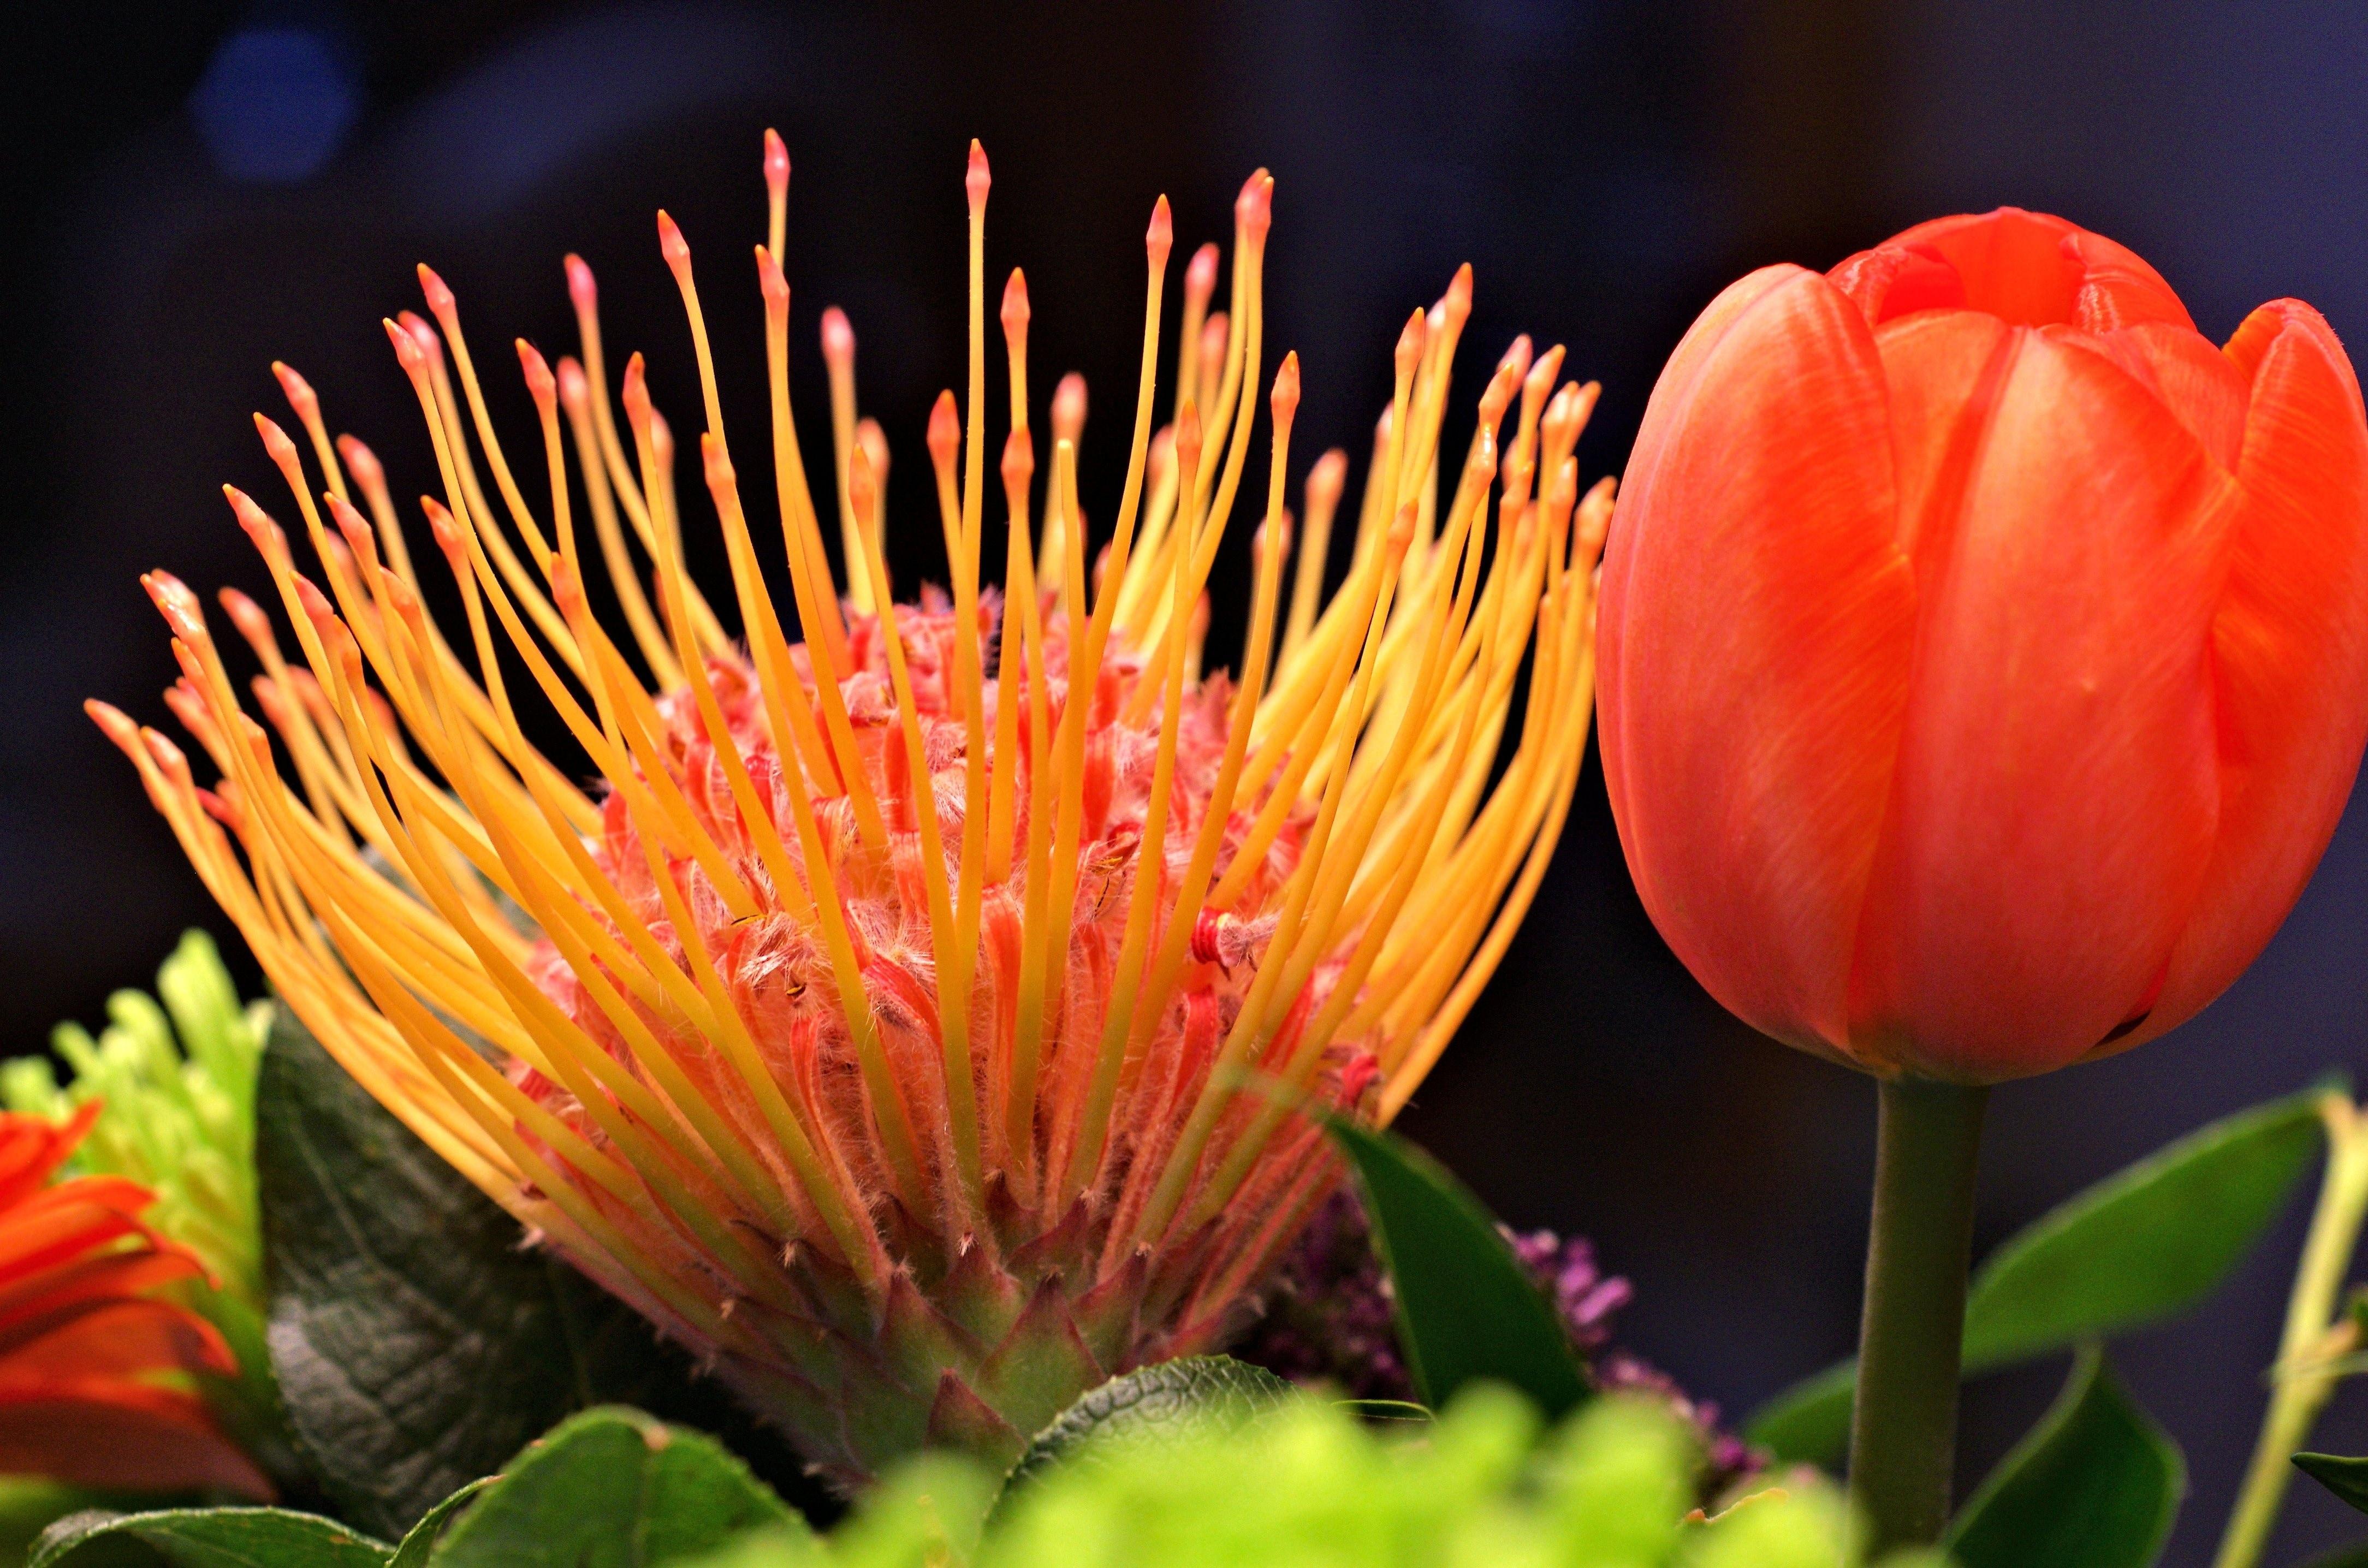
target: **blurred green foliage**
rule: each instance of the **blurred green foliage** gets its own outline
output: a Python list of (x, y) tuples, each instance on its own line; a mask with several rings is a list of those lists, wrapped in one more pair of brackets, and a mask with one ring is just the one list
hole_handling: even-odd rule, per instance
[[(1658, 1403), (1617, 1396), (1596, 1400), (1551, 1433), (1527, 1401), (1497, 1385), (1474, 1385), (1432, 1423), (1372, 1426), (1338, 1405), (1303, 1395), (1262, 1415), (1108, 1440), (996, 1498), (996, 1478), (972, 1464), (934, 1454), (890, 1477), (834, 1532), (763, 1531), (694, 1562), (697, 1568), (1851, 1568), (1862, 1562), (1848, 1506), (1830, 1483), (1806, 1471), (1755, 1493), (1710, 1520), (1688, 1517), (1702, 1454), (1697, 1437)], [(1889, 1558), (1883, 1568), (1941, 1568), (1943, 1559), (1929, 1555)]]

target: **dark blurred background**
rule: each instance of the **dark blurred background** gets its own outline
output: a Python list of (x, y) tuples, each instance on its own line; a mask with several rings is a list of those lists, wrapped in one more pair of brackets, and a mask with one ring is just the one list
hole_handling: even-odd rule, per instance
[[(1174, 199), (1180, 248), (1225, 234), (1233, 190), (1260, 163), (1277, 175), (1269, 343), (1301, 350), (1307, 387), (1293, 464), (1368, 437), (1398, 323), (1469, 258), (1479, 283), (1462, 366), (1467, 394), (1515, 331), (1570, 346), (1569, 368), (1606, 388), (1580, 456), (1590, 474), (1619, 469), (1658, 364), (1698, 308), (1732, 275), (1777, 258), (1825, 267), (1918, 218), (2009, 202), (2053, 210), (2126, 242), (2157, 264), (2215, 338), (2269, 296), (2308, 298), (2342, 331), (2368, 331), (2367, 23), (2356, 6), (2168, 0), (1880, 6), (1870, 0), (1466, 0), (1446, 5), (826, 6), (420, 0), (396, 5), (82, 3), (16, 8), (0, 57), (6, 244), (0, 245), (0, 1051), (36, 1051), (58, 1017), (97, 1018), (108, 989), (144, 979), (185, 925), (227, 930), (78, 701), (97, 693), (160, 722), (170, 655), (134, 575), (161, 563), (200, 586), (263, 581), (215, 487), (278, 491), (246, 415), (279, 405), (268, 362), (290, 360), (416, 493), (430, 459), (377, 318), (418, 302), (411, 265), (430, 259), (454, 286), (488, 365), (507, 335), (573, 345), (558, 256), (576, 248), (599, 267), (611, 344), (649, 349), (657, 399), (694, 427), (689, 352), (650, 220), (666, 204), (697, 247), (734, 418), (761, 420), (760, 313), (742, 248), (762, 233), (757, 133), (777, 124), (795, 159), (788, 261), (808, 450), (827, 449), (814, 320), (833, 301), (854, 318), (863, 399), (900, 454), (891, 501), (905, 580), (931, 569), (920, 426), (935, 391), (961, 378), (962, 153), (976, 134), (995, 160), (989, 267), (1029, 269), (1036, 386), (1081, 369), (1097, 400), (1084, 458), (1087, 507), (1106, 518), (1118, 485), (1140, 314), (1140, 233), (1155, 195)], [(1588, 1233), (1639, 1291), (1624, 1330), (1633, 1346), (1736, 1414), (1851, 1347), (1872, 1145), (1869, 1084), (1754, 1037), (1711, 1005), (1661, 946), (1634, 899), (1592, 765), (1558, 860), (1500, 975), (1406, 1123), (1512, 1221)], [(2295, 1086), (2368, 1045), (2368, 821), (2355, 809), (2284, 933), (2229, 995), (2176, 1035), (2130, 1056), (1998, 1093), (1983, 1176), (1980, 1244), (2203, 1119)], [(2204, 1312), (2119, 1346), (2120, 1368), (2187, 1449), (2194, 1480), (2171, 1562), (2204, 1562), (2251, 1442), (2302, 1214)], [(1963, 1471), (1975, 1480), (2048, 1400), (2059, 1367), (1975, 1385)], [(2271, 1562), (2345, 1537), (2345, 1511), (2304, 1483)], [(2342, 1394), (2319, 1446), (2368, 1448), (2368, 1397)], [(530, 418), (511, 378), (495, 374), (496, 408)]]

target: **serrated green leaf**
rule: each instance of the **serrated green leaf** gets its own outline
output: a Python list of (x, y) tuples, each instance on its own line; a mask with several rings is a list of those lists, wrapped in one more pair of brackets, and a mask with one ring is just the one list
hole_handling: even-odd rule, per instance
[[(2317, 1107), (2326, 1091), (2316, 1088), (2224, 1118), (2165, 1147), (2058, 1206), (1998, 1248), (1977, 1271), (1968, 1292), (1963, 1359), (1967, 1375), (2054, 1353), (2078, 1342), (2169, 1318), (2194, 1304), (2222, 1283), (2277, 1217), (2322, 1142)], [(1842, 1362), (1785, 1390), (1752, 1414), (1746, 1437), (1784, 1460), (1829, 1464), (1839, 1459), (1848, 1440), (1855, 1362)]]
[(1998, 1465), (1954, 1521), (1944, 1544), (1963, 1568), (2151, 1568), (2168, 1538), (2185, 1486), (2185, 1466), (2176, 1444), (2120, 1388), (2093, 1344), (2082, 1346), (2064, 1390), (2035, 1428)]
[(1549, 1420), (1557, 1419), (1588, 1397), (1588, 1383), (1566, 1331), (1544, 1295), (1510, 1250), (1486, 1208), (1437, 1161), (1402, 1139), (1333, 1117), (1327, 1128), (1360, 1176), (1377, 1250), (1393, 1280), (1399, 1337), (1423, 1403), (1440, 1409), (1468, 1381), (1494, 1381), (1514, 1387), (1538, 1404)]
[(2311, 1452), (2300, 1452), (2292, 1456), (2292, 1463), (2354, 1509), (2368, 1513), (2368, 1458), (2348, 1457)]
[(1292, 1385), (1269, 1370), (1224, 1356), (1200, 1356), (1160, 1362), (1112, 1379), (1086, 1392), (1038, 1433), (1008, 1474), (1007, 1490), (1071, 1460), (1091, 1446), (1110, 1439), (1156, 1441), (1183, 1438), (1204, 1430), (1210, 1423), (1236, 1423), (1270, 1408), (1292, 1393)]
[(174, 1568), (386, 1568), (393, 1549), (327, 1518), (279, 1508), (218, 1507), (119, 1514), (92, 1510), (58, 1520), (34, 1543), (28, 1568), (97, 1568), (100, 1563), (163, 1562)]
[(748, 1529), (803, 1532), (803, 1520), (730, 1452), (705, 1435), (667, 1426), (638, 1411), (609, 1406), (575, 1415), (517, 1456), (448, 1528), (427, 1559), (434, 1568), (640, 1568), (716, 1549)]
[(290, 1425), (338, 1513), (370, 1530), (399, 1540), (428, 1511), (575, 1411), (606, 1403), (632, 1403), (723, 1434), (777, 1476), (797, 1473), (780, 1438), (757, 1431), (715, 1382), (695, 1381), (686, 1358), (661, 1346), (640, 1318), (554, 1256), (523, 1249), (520, 1227), (356, 1085), (282, 1006), (279, 1006), (258, 1086), (257, 1148), (271, 1301), (269, 1349)]

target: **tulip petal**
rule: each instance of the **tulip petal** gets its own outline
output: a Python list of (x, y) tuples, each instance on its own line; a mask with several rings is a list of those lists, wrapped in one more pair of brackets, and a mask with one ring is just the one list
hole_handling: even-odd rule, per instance
[(1942, 310), (1897, 318), (1877, 328), (1875, 340), (1884, 366), (1897, 483), (1898, 543), (1901, 552), (1921, 567), (1918, 553), (1937, 542), (1943, 550), (1953, 534), (1953, 518), (2016, 340), (2016, 331), (1986, 312)]
[(2100, 334), (2150, 321), (2192, 329), (2192, 323), (2178, 296), (2152, 267), (2124, 246), (2052, 215), (2008, 207), (1985, 214), (1951, 216), (1918, 225), (1887, 241), (1884, 248), (1926, 250), (1955, 267), (1963, 282), (1965, 306), (1995, 314), (2011, 325), (2070, 324)]
[(2226, 356), (2198, 334), (2181, 327), (2154, 322), (2105, 334), (2098, 345), (2156, 392), (2220, 465), (2233, 473), (2237, 470), (2243, 445), (2250, 392), (2247, 377)]
[[(2076, 1060), (2149, 1001), (2193, 905), (2216, 822), (2217, 779), (2207, 644), (2236, 500), (2235, 484), (2157, 397), (2076, 332), (2017, 332), (1952, 517), (1927, 519), (1917, 544), (1918, 650), (1889, 820), (1862, 919), (1850, 1008), (1861, 1048), (1935, 1076), (1987, 1083), (2048, 1070)], [(1961, 374), (1954, 359), (1885, 355), (1894, 387), (1932, 368)]]
[(1857, 306), (1818, 274), (1771, 267), (1735, 284), (1690, 331), (1654, 392), (1627, 472), (1605, 563), (1599, 633), (1601, 747), (1614, 816), (1642, 899), (1669, 945), (1720, 1002), (1763, 1032), (1830, 1055), (1847, 1051), (1847, 975), (1859, 907), (1879, 831), (1906, 694), (1914, 612), (1911, 575), (1895, 543), (1895, 497), (1883, 382), (1871, 333)]
[(2193, 920), (2176, 946), (2161, 997), (2143, 1028), (2115, 1047), (2136, 1043), (2175, 1026), (2217, 995), (2252, 961), (2291, 908), (2333, 834), (2368, 742), (2368, 434), (2358, 383), (2343, 351), (2317, 311), (2284, 300), (2258, 309), (2232, 340), (2227, 354), (2253, 391), (2237, 472), (2243, 498), (2233, 537), (2226, 589), (2211, 630), (2222, 793), (2219, 830)]

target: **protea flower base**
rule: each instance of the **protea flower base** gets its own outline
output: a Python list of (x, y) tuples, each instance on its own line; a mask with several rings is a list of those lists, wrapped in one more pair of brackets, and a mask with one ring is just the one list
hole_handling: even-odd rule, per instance
[[(613, 410), (590, 268), (569, 258), (581, 358), (517, 349), (541, 429), (542, 511), (505, 454), (449, 289), (422, 267), (428, 312), (385, 324), (433, 437), (441, 495), (419, 506), (463, 613), (439, 627), (378, 460), (326, 426), (311, 386), (279, 370), (320, 473), (277, 423), (256, 416), (319, 564), (316, 581), (257, 502), (230, 493), (297, 637), (296, 657), (252, 600), (222, 597), (255, 666), (253, 718), (193, 592), (151, 574), (184, 674), (166, 699), (222, 774), (203, 789), (172, 741), (92, 704), (286, 1001), (355, 1078), (547, 1244), (694, 1349), (845, 1483), (931, 1439), (1003, 1456), (1103, 1376), (1220, 1340), (1270, 1261), (1337, 1177), (1310, 1106), (1386, 1122), (1424, 1078), (1506, 949), (1553, 852), (1583, 751), (1590, 707), (1593, 563), (1611, 515), (1608, 483), (1580, 498), (1571, 454), (1593, 399), (1520, 338), (1487, 380), (1468, 453), (1442, 459), (1439, 441), (1471, 274), (1406, 324), (1360, 511), (1332, 551), (1346, 454), (1313, 465), (1295, 554), (1284, 487), (1300, 371), (1286, 355), (1266, 397), (1270, 453), (1246, 638), (1233, 673), (1211, 673), (1206, 591), (1245, 473), (1261, 390), (1261, 272), (1272, 180), (1253, 176), (1236, 206), (1230, 301), (1216, 311), (1217, 246), (1187, 267), (1172, 418), (1154, 432), (1171, 220), (1163, 198), (1149, 224), (1143, 372), (1108, 543), (1093, 550), (1076, 481), (1087, 393), (1074, 376), (1050, 400), (1053, 460), (1038, 530), (1024, 280), (1014, 271), (1000, 307), (1009, 380), (1000, 588), (986, 582), (985, 157), (971, 149), (967, 399), (939, 398), (927, 441), (949, 584), (898, 604), (884, 547), (885, 438), (856, 408), (852, 327), (825, 312), (839, 563), (835, 575), (788, 397), (787, 153), (768, 136), (769, 240), (760, 247), (780, 556), (764, 563), (727, 444), (688, 242), (660, 213), (660, 249), (682, 292), (704, 401), (699, 471), (728, 559), (731, 624), (687, 571), (672, 436), (632, 356)], [(594, 556), (607, 570), (599, 614), (586, 585)]]
[(1147, 1362), (1206, 1348), (1229, 1327), (1229, 1302), (1201, 1321), (1169, 1324), (1215, 1238), (1166, 1250), (1156, 1272), (1147, 1248), (1097, 1280), (1091, 1263), (1110, 1230), (1078, 1199), (1050, 1230), (999, 1190), (988, 1194), (994, 1242), (973, 1235), (949, 1254), (936, 1237), (915, 1238), (878, 1302), (848, 1270), (810, 1249), (793, 1249), (784, 1270), (808, 1312), (788, 1328), (791, 1366), (752, 1369), (743, 1383), (797, 1436), (808, 1458), (841, 1481), (853, 1481), (924, 1445), (958, 1447), (1008, 1463), (1064, 1406), (1103, 1380)]

